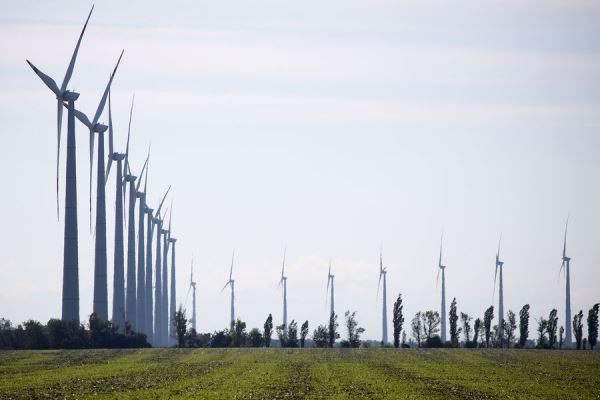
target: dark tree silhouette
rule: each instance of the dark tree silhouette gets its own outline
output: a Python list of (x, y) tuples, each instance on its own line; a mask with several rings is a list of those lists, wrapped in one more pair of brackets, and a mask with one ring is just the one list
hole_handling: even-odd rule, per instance
[(421, 343), (423, 339), (423, 331), (422, 316), (421, 318), (422, 313), (420, 311), (416, 313), (411, 322), (411, 327), (412, 335), (417, 343), (417, 347), (421, 347)]
[(452, 347), (459, 347), (459, 337), (462, 329), (458, 327), (458, 316), (457, 311), (456, 298), (453, 299), (451, 303), (449, 315), (450, 331), (450, 339)]
[(247, 341), (250, 347), (256, 347), (254, 348), (261, 347), (263, 344), (263, 336), (259, 329), (257, 328), (252, 328), (248, 334), (248, 341)]
[(576, 345), (577, 350), (580, 350), (582, 345), (583, 331), (583, 311), (581, 310), (580, 309), (579, 313), (574, 316), (572, 324), (573, 324), (573, 332), (575, 336), (576, 340)]
[(187, 329), (187, 324), (188, 320), (186, 319), (185, 310), (180, 306), (177, 312), (175, 313), (173, 323), (175, 330), (177, 342), (177, 347), (181, 348), (185, 347), (185, 336)]
[(553, 349), (556, 343), (557, 337), (558, 322), (557, 311), (556, 309), (552, 309), (550, 313), (547, 322), (546, 328), (548, 335), (548, 342), (549, 348)]
[(232, 338), (230, 346), (233, 347), (244, 347), (246, 343), (247, 337), (246, 327), (246, 323), (238, 319), (237, 319), (233, 325), (233, 330), (231, 333)]
[(474, 328), (473, 343), (472, 347), (477, 347), (478, 345), (478, 341), (480, 334), (482, 323), (481, 325), (481, 320), (480, 318), (476, 318), (474, 322)]
[(562, 326), (560, 326), (559, 331), (559, 349), (562, 349), (564, 338), (564, 327)]
[(537, 330), (538, 334), (538, 343), (536, 347), (540, 349), (543, 349), (547, 347), (545, 333), (546, 335), (548, 322), (542, 315), (537, 322), (538, 322), (538, 326)]
[(323, 325), (320, 325), (314, 330), (313, 335), (313, 340), (315, 344), (316, 347), (321, 348), (327, 347), (329, 342), (329, 335), (327, 327)]
[(402, 296), (400, 292), (397, 299), (394, 304), (393, 311), (393, 327), (394, 347), (398, 348), (400, 344), (400, 336), (402, 328), (404, 322), (403, 311)]
[(491, 323), (494, 317), (494, 306), (491, 306), (485, 311), (484, 316), (484, 325), (485, 339), (486, 347), (489, 347), (490, 340), (491, 334)]
[(504, 321), (504, 331), (506, 344), (509, 349), (514, 342), (515, 338), (516, 324), (516, 315), (512, 310), (508, 310), (507, 317)]
[(276, 333), (278, 337), (280, 343), (280, 347), (288, 347), (287, 340), (288, 342), (288, 335), (286, 331), (286, 327), (285, 323), (280, 325), (276, 326)]
[(273, 315), (269, 314), (264, 324), (263, 338), (265, 346), (266, 347), (270, 347), (271, 341), (272, 331), (273, 329), (272, 316)]
[(470, 323), (472, 319), (468, 314), (464, 313), (463, 314), (462, 311), (460, 316), (463, 327), (462, 327), (465, 337), (465, 347), (471, 347), (470, 343), (471, 325)]
[(289, 325), (288, 330), (286, 347), (297, 348), (299, 344), (298, 335), (298, 328), (296, 320), (292, 320)]
[(300, 334), (300, 347), (303, 348), (305, 347), (305, 340), (308, 334), (309, 330), (309, 323), (307, 319), (302, 325), (301, 327)]
[(522, 308), (519, 313), (520, 322), (519, 323), (519, 333), (520, 335), (518, 344), (520, 348), (524, 348), (528, 338), (529, 332), (529, 315), (530, 317), (529, 311), (530, 307), (529, 304), (525, 304)]
[(587, 319), (588, 331), (588, 342), (592, 351), (597, 343), (599, 321), (598, 317), (600, 305), (600, 303), (597, 303), (589, 310)]
[(345, 322), (347, 330), (348, 338), (347, 343), (349, 347), (356, 348), (360, 347), (360, 335), (364, 332), (364, 328), (358, 326), (358, 323), (356, 319), (356, 311), (353, 312), (347, 311), (345, 313)]

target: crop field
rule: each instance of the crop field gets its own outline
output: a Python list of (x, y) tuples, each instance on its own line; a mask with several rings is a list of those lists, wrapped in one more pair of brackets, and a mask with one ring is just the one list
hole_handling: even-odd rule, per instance
[(490, 350), (445, 349), (416, 350), (370, 349), (145, 349), (137, 350), (0, 351), (0, 399), (278, 399), (543, 399), (600, 399), (600, 352), (580, 351)]

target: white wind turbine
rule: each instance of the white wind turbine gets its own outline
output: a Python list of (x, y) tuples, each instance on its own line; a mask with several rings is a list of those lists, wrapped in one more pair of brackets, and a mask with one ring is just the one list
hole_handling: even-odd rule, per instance
[(334, 280), (335, 276), (331, 272), (331, 261), (330, 259), (327, 281), (326, 302), (327, 304), (327, 294), (329, 294), (329, 289), (331, 286), (330, 299), (330, 311), (329, 316), (333, 315), (335, 311), (334, 304)]
[(503, 285), (503, 266), (504, 262), (500, 260), (500, 255), (501, 235), (500, 237), (495, 262), (494, 292), (496, 285), (496, 281), (499, 273), (498, 287), (499, 285), (499, 298), (498, 315), (499, 319), (498, 326), (498, 330), (500, 341), (502, 344), (504, 333), (504, 308)]
[(234, 285), (235, 281), (233, 278), (232, 272), (234, 263), (235, 249), (234, 249), (232, 254), (232, 258), (230, 270), (229, 279), (225, 284), (221, 292), (229, 285), (231, 287), (231, 291), (230, 314), (230, 325), (232, 330), (235, 322), (235, 310), (234, 306), (235, 302), (235, 296)]
[(382, 257), (382, 251), (380, 248), (380, 259), (379, 280), (378, 285), (377, 296), (378, 298), (379, 288), (383, 277), (383, 295), (382, 302), (383, 300), (382, 311), (382, 343), (384, 346), (388, 343), (387, 328), (387, 291), (386, 284), (387, 268), (383, 268)]
[(190, 287), (192, 290), (192, 330), (193, 328), (195, 332), (197, 328), (196, 305), (196, 282), (194, 281), (193, 274), (193, 257), (192, 259), (191, 266), (190, 283)]
[(281, 277), (279, 282), (279, 286), (282, 286), (283, 292), (283, 322), (284, 334), (287, 335), (287, 331), (288, 327), (287, 322), (287, 276), (285, 276), (285, 267), (286, 253), (286, 249), (284, 249), (284, 253), (282, 267)]
[(571, 304), (570, 281), (570, 262), (571, 258), (566, 255), (567, 232), (569, 219), (568, 217), (565, 227), (565, 231), (563, 249), (562, 262), (560, 272), (564, 269), (565, 273), (565, 340), (564, 344), (566, 348), (572, 347), (571, 312)]
[(59, 201), (58, 197), (59, 187), (59, 166), (63, 102), (68, 103), (68, 120), (67, 143), (65, 198), (65, 217), (63, 257), (62, 311), (62, 320), (71, 320), (79, 322), (78, 245), (77, 198), (75, 123), (74, 119), (75, 103), (80, 94), (66, 89), (73, 72), (80, 44), (93, 10), (92, 6), (78, 40), (60, 89), (52, 78), (42, 72), (27, 59), (29, 65), (38, 76), (55, 95), (57, 100), (57, 151), (56, 182), (57, 216), (59, 215)]
[(440, 241), (440, 249), (438, 267), (438, 271), (436, 281), (436, 286), (439, 281), (440, 270), (441, 271), (442, 279), (441, 302), (441, 339), (442, 343), (446, 343), (446, 309), (445, 286), (445, 270), (446, 266), (442, 264), (442, 250), (443, 234)]

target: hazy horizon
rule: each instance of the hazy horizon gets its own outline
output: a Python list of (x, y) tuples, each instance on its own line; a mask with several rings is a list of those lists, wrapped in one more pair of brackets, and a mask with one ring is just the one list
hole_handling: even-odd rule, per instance
[[(82, 94), (75, 106), (89, 115), (94, 110), (121, 49), (126, 50), (112, 87), (115, 150), (124, 151), (131, 95), (136, 94), (131, 141), (131, 167), (137, 175), (151, 143), (148, 200), (153, 207), (169, 185), (173, 185), (173, 236), (177, 238), (177, 304), (186, 298), (192, 254), (197, 284), (198, 331), (211, 332), (229, 325), (229, 289), (219, 293), (228, 277), (232, 251), (235, 247), (236, 314), (251, 327), (261, 327), (269, 312), (277, 325), (282, 319), (281, 291), (277, 286), (285, 246), (287, 250), (288, 320), (310, 321), (310, 331), (327, 320), (325, 297), (329, 259), (335, 276), (336, 308), (341, 324), (344, 310), (355, 310), (366, 340), (381, 338), (381, 301), (376, 302), (380, 244), (388, 274), (388, 334), (391, 339), (391, 307), (399, 291), (404, 297), (405, 328), (416, 311), (440, 308), (440, 288), (435, 286), (440, 236), (444, 232), (447, 305), (457, 296), (458, 310), (480, 318), (491, 302), (497, 244), (502, 233), (505, 312), (529, 302), (534, 319), (557, 307), (560, 325), (564, 324), (564, 278), (559, 279), (565, 221), (570, 214), (567, 254), (571, 257), (572, 315), (600, 301), (597, 279), (600, 262), (600, 76), (600, 4), (583, 1), (459, 1), (448, 7), (433, 1), (307, 2), (300, 4), (179, 1), (149, 4), (139, 1), (122, 4), (113, 0), (96, 2), (69, 87)], [(0, 316), (18, 323), (31, 318), (45, 322), (61, 312), (66, 136), (66, 112), (63, 121), (60, 192), (61, 220), (57, 222), (55, 192), (56, 100), (25, 62), (27, 58), (57, 81), (61, 81), (91, 3), (65, 1), (48, 4), (5, 2), (0, 20), (0, 106), (3, 195), (0, 200), (7, 228), (0, 233), (0, 279), (6, 286), (0, 295)], [(91, 312), (93, 283), (93, 236), (89, 231), (88, 198), (88, 130), (77, 122), (80, 316), (84, 321)], [(111, 311), (114, 226), (114, 170), (107, 186), (109, 305)]]

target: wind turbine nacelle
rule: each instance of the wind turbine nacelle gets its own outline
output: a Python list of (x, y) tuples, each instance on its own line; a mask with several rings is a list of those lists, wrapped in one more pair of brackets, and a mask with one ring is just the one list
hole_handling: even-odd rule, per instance
[(175, 238), (169, 238), (169, 242), (172, 243), (174, 243), (178, 240)]
[(136, 198), (141, 198), (139, 199), (145, 198), (145, 193), (143, 192), (136, 192)]
[(101, 134), (105, 132), (108, 128), (109, 127), (105, 125), (100, 123), (96, 123), (94, 126), (94, 132)]
[(125, 181), (130, 182), (134, 182), (137, 178), (136, 176), (130, 175), (126, 175), (125, 177)]
[[(67, 90), (66, 90), (61, 93), (62, 100), (69, 102), (70, 101), (76, 101), (80, 95), (79, 93), (74, 92)], [(58, 100), (58, 95), (57, 98)]]
[(125, 159), (125, 154), (113, 152), (113, 153), (108, 156), (108, 158), (113, 160), (114, 161), (121, 161)]

